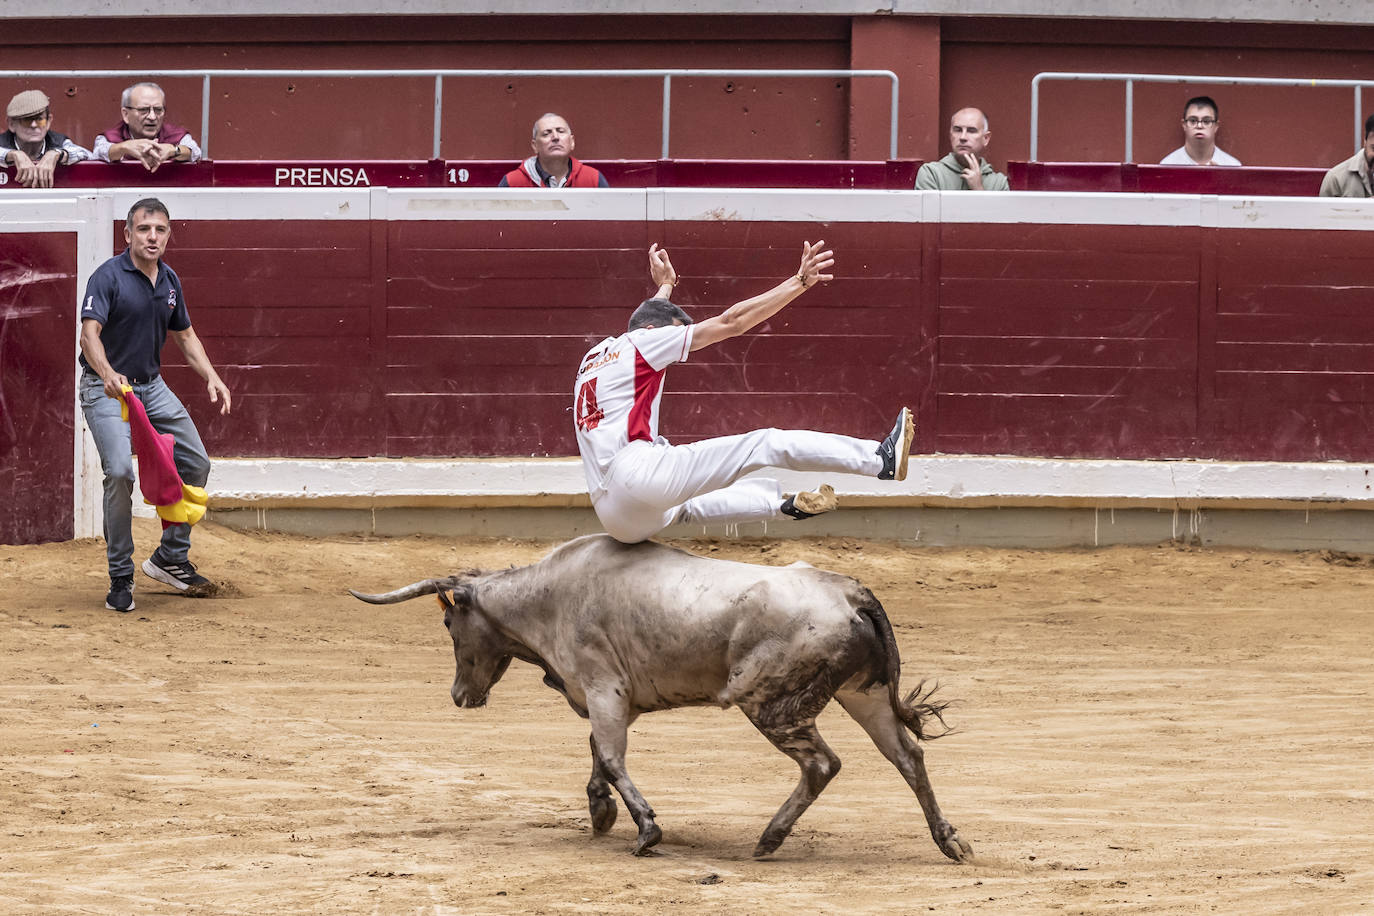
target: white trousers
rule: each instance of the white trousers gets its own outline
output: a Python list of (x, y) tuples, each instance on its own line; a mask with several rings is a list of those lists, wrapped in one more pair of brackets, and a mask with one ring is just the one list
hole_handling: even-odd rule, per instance
[(782, 517), (780, 487), (776, 480), (757, 478), (738, 480), (743, 475), (769, 466), (799, 471), (828, 471), (876, 476), (883, 468), (876, 441), (802, 430), (781, 430), (769, 428), (734, 436), (708, 439), (681, 446), (640, 441), (631, 443), (614, 456), (605, 479), (605, 490), (593, 497), (594, 509), (607, 532), (625, 544), (643, 541), (674, 523), (733, 523)]

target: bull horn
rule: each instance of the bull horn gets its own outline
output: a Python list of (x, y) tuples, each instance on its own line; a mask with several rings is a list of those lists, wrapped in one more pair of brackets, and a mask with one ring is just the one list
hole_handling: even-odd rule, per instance
[(392, 604), (412, 599), (424, 595), (437, 593), (441, 585), (450, 585), (447, 580), (426, 579), (384, 594), (366, 594), (350, 588), (349, 593), (359, 600), (372, 604)]

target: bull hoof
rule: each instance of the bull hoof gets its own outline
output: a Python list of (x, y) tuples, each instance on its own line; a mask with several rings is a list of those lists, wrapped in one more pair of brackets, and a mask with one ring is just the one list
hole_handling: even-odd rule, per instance
[(778, 849), (786, 838), (787, 832), (779, 832), (765, 831), (755, 848), (752, 855), (757, 858), (769, 855)]
[(608, 796), (589, 796), (589, 811), (594, 834), (600, 835), (610, 831), (617, 819), (618, 807), (614, 799)]
[(652, 855), (651, 848), (655, 846), (661, 841), (662, 835), (661, 829), (655, 824), (651, 823), (646, 828), (641, 830), (633, 854), (637, 856), (643, 856)]
[(945, 855), (953, 861), (962, 863), (968, 861), (973, 855), (972, 847), (958, 835), (957, 831), (951, 830), (949, 834), (938, 844)]

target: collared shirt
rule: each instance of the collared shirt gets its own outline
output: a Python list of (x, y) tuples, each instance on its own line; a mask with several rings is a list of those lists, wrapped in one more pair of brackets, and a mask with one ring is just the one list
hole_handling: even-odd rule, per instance
[(1371, 178), (1369, 163), (1363, 146), (1354, 156), (1330, 169), (1324, 177), (1318, 195), (1325, 197), (1366, 198), (1374, 197), (1374, 182)]
[[(118, 372), (131, 378), (149, 379), (160, 372), (160, 357), (168, 330), (183, 331), (191, 325), (179, 278), (169, 265), (159, 261), (156, 284), (151, 283), (133, 261), (127, 248), (123, 253), (106, 261), (93, 272), (88, 282), (79, 313), (80, 320), (93, 319), (102, 323), (100, 338), (110, 364)], [(83, 354), (78, 360), (84, 369), (91, 369)]]
[[(1197, 162), (1189, 155), (1186, 145), (1172, 152), (1162, 159), (1159, 164), (1165, 165), (1197, 166), (1201, 164)], [(1238, 167), (1243, 165), (1240, 161), (1220, 148), (1214, 147), (1210, 165), (1217, 166)]]
[[(38, 155), (29, 157), (35, 162), (52, 149), (62, 150), (63, 156), (58, 163), (66, 166), (92, 158), (93, 153), (77, 144), (67, 136), (51, 131), (46, 131), (42, 141), (42, 147)], [(20, 143), (12, 131), (0, 132), (0, 165), (5, 164), (9, 153), (13, 150), (20, 149)]]

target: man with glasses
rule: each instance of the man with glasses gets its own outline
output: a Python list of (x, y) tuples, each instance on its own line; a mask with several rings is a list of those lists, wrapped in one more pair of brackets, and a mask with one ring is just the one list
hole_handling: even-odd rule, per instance
[(1206, 95), (1188, 99), (1182, 121), (1185, 137), (1185, 144), (1162, 159), (1160, 165), (1242, 166), (1242, 162), (1216, 146), (1216, 136), (1219, 129), (1219, 110), (1215, 101)]
[(0, 134), (0, 165), (14, 166), (16, 182), (26, 188), (50, 188), (54, 186), (55, 171), (58, 165), (68, 165), (91, 158), (92, 153), (66, 136), (51, 130), (52, 115), (48, 97), (40, 90), (27, 90), (14, 95), (7, 105), (7, 130)]
[(121, 123), (97, 137), (93, 148), (96, 159), (109, 162), (127, 160), (140, 162), (149, 172), (155, 172), (165, 161), (196, 162), (203, 157), (202, 151), (188, 131), (165, 121), (165, 92), (154, 82), (140, 82), (124, 90), (121, 100)]

